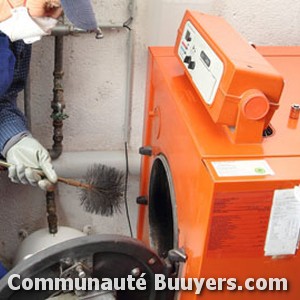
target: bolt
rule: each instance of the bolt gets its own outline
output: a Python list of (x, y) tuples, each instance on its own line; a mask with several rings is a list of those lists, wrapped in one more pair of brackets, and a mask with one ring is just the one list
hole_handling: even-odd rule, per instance
[(131, 270), (131, 275), (135, 277), (139, 277), (141, 273), (141, 270), (137, 267)]
[(154, 265), (156, 262), (155, 258), (150, 258), (148, 261), (149, 266), (150, 265)]
[(25, 229), (21, 229), (18, 233), (20, 239), (23, 240), (28, 236), (28, 233)]
[(86, 274), (83, 269), (81, 265), (80, 265), (76, 267), (76, 270), (78, 273), (79, 278), (85, 278), (86, 276)]
[(92, 226), (90, 225), (86, 225), (83, 227), (83, 231), (82, 229), (83, 233), (84, 233), (88, 235), (90, 235), (92, 231)]

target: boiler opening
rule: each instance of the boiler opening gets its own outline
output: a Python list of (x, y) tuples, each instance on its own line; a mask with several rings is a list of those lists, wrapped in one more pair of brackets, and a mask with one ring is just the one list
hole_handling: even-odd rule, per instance
[(151, 245), (157, 252), (160, 257), (167, 257), (168, 251), (178, 246), (177, 245), (177, 227), (176, 206), (174, 190), (170, 170), (167, 161), (164, 157), (160, 155), (155, 160), (152, 167), (150, 179), (149, 198), (149, 215), (150, 233)]

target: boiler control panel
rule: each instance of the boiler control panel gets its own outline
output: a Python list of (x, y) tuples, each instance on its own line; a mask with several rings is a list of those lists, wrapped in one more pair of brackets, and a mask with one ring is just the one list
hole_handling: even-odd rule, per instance
[[(260, 142), (262, 139), (263, 131), (268, 125), (278, 105), (283, 87), (283, 78), (267, 60), (221, 17), (208, 15), (195, 11), (186, 11), (183, 19), (179, 28), (175, 48), (175, 53), (177, 57), (199, 98), (215, 123), (223, 124), (225, 129), (232, 140), (239, 143)], [(248, 137), (245, 133), (252, 132)]]
[(224, 69), (224, 65), (222, 61), (197, 30), (190, 21), (187, 21), (185, 25), (178, 49), (178, 55), (182, 62), (186, 70), (190, 75), (196, 87), (202, 96), (204, 101), (209, 105), (213, 103), (214, 99), (222, 77)]

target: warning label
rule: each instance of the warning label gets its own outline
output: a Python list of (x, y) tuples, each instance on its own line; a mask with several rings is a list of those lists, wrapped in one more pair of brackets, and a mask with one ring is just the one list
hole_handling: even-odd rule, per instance
[(217, 193), (214, 198), (207, 255), (210, 257), (255, 257), (264, 255), (264, 248), (273, 196), (273, 191), (258, 191), (254, 192), (244, 192), (222, 193)]

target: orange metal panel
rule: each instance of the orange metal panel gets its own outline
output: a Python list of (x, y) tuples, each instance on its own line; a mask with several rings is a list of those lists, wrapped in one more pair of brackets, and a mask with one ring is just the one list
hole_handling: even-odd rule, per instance
[[(271, 136), (263, 139), (262, 143), (250, 144), (236, 144), (231, 141), (223, 125), (214, 123), (186, 75), (174, 52), (172, 47), (150, 48), (149, 57), (149, 68), (143, 145), (153, 146), (153, 156), (142, 158), (140, 195), (149, 195), (149, 178), (153, 160), (158, 154), (162, 154), (167, 158), (172, 174), (176, 198), (179, 236), (179, 247), (184, 247), (188, 256), (188, 260), (184, 267), (182, 277), (236, 277), (241, 282), (250, 277), (286, 277), (289, 281), (289, 290), (285, 292), (266, 291), (262, 292), (211, 292), (205, 291), (200, 297), (191, 292), (181, 292), (178, 299), (250, 299), (262, 299), (271, 300), (284, 299), (293, 300), (298, 299), (300, 292), (299, 280), (300, 258), (299, 253), (279, 259), (274, 259), (264, 256), (263, 248), (274, 190), (291, 188), (300, 183), (300, 134), (297, 120), (292, 125), (289, 118), (290, 105), (298, 101), (300, 86), (298, 82), (300, 66), (300, 48), (272, 47), (257, 47), (266, 58), (285, 78), (285, 85), (280, 102), (280, 107), (276, 112), (271, 123), (275, 133)], [(276, 174), (257, 177), (218, 177), (210, 162), (218, 160), (265, 159)], [(138, 238), (149, 244), (148, 206), (141, 206), (139, 213)], [(220, 203), (228, 205), (225, 210), (220, 209)], [(220, 230), (220, 225), (224, 230), (224, 238)]]

